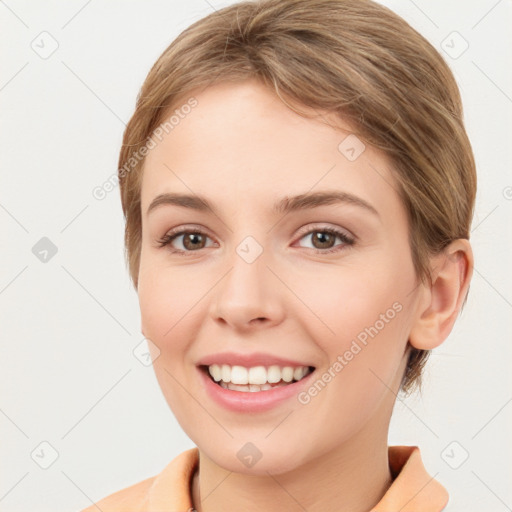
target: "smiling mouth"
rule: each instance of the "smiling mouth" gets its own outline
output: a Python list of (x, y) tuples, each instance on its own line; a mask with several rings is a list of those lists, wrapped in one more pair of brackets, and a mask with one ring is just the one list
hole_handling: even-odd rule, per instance
[(292, 385), (300, 381), (312, 373), (316, 368), (312, 366), (293, 367), (282, 367), (274, 366), (268, 367), (258, 366), (260, 367), (247, 368), (239, 366), (221, 365), (202, 365), (198, 368), (209, 377), (210, 380), (222, 388), (234, 391), (251, 392), (255, 392), (268, 391), (278, 387)]

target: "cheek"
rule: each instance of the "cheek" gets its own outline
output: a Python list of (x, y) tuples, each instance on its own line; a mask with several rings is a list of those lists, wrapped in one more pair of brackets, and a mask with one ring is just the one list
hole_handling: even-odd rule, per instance
[[(382, 387), (378, 376), (387, 383), (392, 380), (401, 361), (407, 344), (407, 335), (412, 308), (410, 293), (414, 277), (413, 269), (403, 265), (401, 269), (391, 263), (382, 262), (381, 268), (375, 265), (367, 268), (339, 268), (323, 276), (317, 274), (314, 280), (306, 279), (297, 290), (297, 295), (302, 296), (309, 309), (318, 315), (307, 314), (303, 324), (305, 330), (309, 330), (310, 337), (315, 340), (327, 357), (326, 365), (335, 374), (338, 381), (350, 381), (350, 387), (355, 397), (358, 393), (351, 385), (364, 384), (358, 388), (368, 391), (368, 385), (372, 382)], [(340, 362), (334, 369), (333, 366), (336, 361)]]
[(341, 272), (332, 275), (329, 286), (323, 287), (317, 293), (309, 295), (311, 310), (319, 312), (322, 322), (309, 315), (310, 320), (302, 324), (325, 355), (325, 360), (312, 386), (300, 397), (301, 403), (307, 403), (305, 411), (309, 418), (328, 418), (333, 438), (344, 439), (352, 434), (371, 417), (381, 411), (389, 412), (395, 397), (391, 390), (395, 390), (402, 374), (404, 360), (403, 356), (407, 343), (407, 328), (412, 310), (409, 303), (407, 286), (398, 278), (385, 273), (380, 274), (375, 270), (366, 278), (365, 273), (345, 275)]
[(180, 271), (180, 267), (165, 268), (148, 259), (141, 258), (138, 293), (141, 316), (142, 333), (158, 348), (158, 356), (153, 361), (153, 368), (163, 394), (170, 408), (176, 415), (183, 428), (187, 431), (186, 418), (186, 404), (190, 397), (184, 390), (191, 387), (189, 367), (191, 362), (187, 360), (190, 344), (194, 337), (194, 320), (199, 313), (200, 303), (197, 303), (205, 293), (196, 285), (190, 286), (190, 277), (186, 272)]
[(186, 324), (189, 317), (193, 316), (193, 306), (198, 300), (199, 287), (190, 285), (190, 278), (186, 272), (180, 271), (180, 267), (165, 268), (153, 259), (146, 257), (143, 250), (141, 257), (141, 261), (139, 277), (138, 295), (141, 315), (141, 322), (144, 335), (155, 343), (163, 353), (172, 345), (174, 350), (179, 349), (179, 340), (184, 339), (180, 334)]
[(392, 323), (396, 323), (397, 311), (404, 302), (413, 282), (409, 272), (396, 270), (391, 266), (383, 263), (380, 269), (375, 265), (361, 266), (352, 266), (318, 269), (313, 272), (304, 271), (294, 279), (294, 292), (310, 310), (307, 316), (310, 325), (323, 335), (319, 339), (331, 340), (327, 345), (355, 337), (369, 327), (377, 323), (377, 328), (382, 331)]

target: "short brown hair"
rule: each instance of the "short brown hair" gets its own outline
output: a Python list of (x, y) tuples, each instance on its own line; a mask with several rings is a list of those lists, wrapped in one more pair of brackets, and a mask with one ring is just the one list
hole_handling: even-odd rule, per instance
[[(428, 257), (437, 253), (458, 237), (468, 239), (476, 194), (476, 170), (471, 146), (464, 127), (462, 105), (459, 90), (450, 68), (435, 48), (403, 19), (387, 8), (370, 0), (261, 0), (243, 1), (221, 9), (194, 23), (176, 38), (153, 65), (137, 97), (136, 109), (125, 130), (118, 166), (122, 206), (126, 221), (125, 236), (126, 256), (133, 284), (137, 290), (141, 245), (141, 212), (140, 195), (144, 158), (132, 158), (146, 143), (171, 107), (188, 92), (222, 81), (238, 81), (256, 77), (300, 115), (308, 115), (296, 107), (304, 106), (336, 114), (355, 128), (354, 133), (364, 141), (382, 150), (391, 159), (399, 187), (399, 192), (409, 218), (411, 254), (418, 277), (424, 281), (430, 276)], [(430, 352), (410, 347), (408, 363), (401, 389), (407, 392), (421, 382), (421, 371)]]

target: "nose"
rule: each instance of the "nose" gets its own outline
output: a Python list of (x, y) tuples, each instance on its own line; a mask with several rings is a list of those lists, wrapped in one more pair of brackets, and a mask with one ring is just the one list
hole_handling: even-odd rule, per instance
[(279, 324), (282, 320), (284, 311), (282, 294), (284, 293), (283, 286), (267, 265), (269, 259), (264, 251), (253, 261), (242, 251), (234, 252), (228, 263), (229, 267), (228, 271), (212, 291), (212, 299), (210, 307), (211, 317), (217, 322), (226, 324), (240, 331), (264, 328)]

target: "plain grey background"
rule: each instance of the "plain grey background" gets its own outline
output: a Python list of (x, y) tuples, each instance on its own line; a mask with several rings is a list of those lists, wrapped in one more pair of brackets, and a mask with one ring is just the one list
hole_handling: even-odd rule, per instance
[[(0, 95), (1, 177), (0, 200), (1, 244), (0, 304), (1, 311), (0, 410), (1, 453), (0, 511), (76, 511), (105, 496), (158, 473), (175, 456), (193, 445), (176, 422), (160, 391), (151, 367), (143, 365), (145, 345), (140, 329), (137, 295), (131, 286), (123, 259), (123, 220), (117, 187), (100, 201), (91, 192), (115, 174), (123, 130), (133, 112), (136, 95), (154, 61), (182, 30), (214, 9), (236, 2), (190, 1), (55, 1), (39, 2), (0, 0)], [(427, 470), (447, 487), (451, 496), (447, 511), (512, 511), (511, 469), (512, 441), (509, 434), (512, 422), (511, 350), (511, 311), (512, 305), (510, 224), (512, 208), (511, 144), (512, 138), (512, 1), (483, 0), (467, 2), (452, 0), (382, 1), (407, 20), (442, 53), (456, 76), (464, 100), (466, 124), (478, 164), (479, 186), (472, 236), (476, 266), (466, 307), (447, 341), (433, 353), (427, 368), (423, 394), (397, 400), (388, 443), (420, 446)]]

